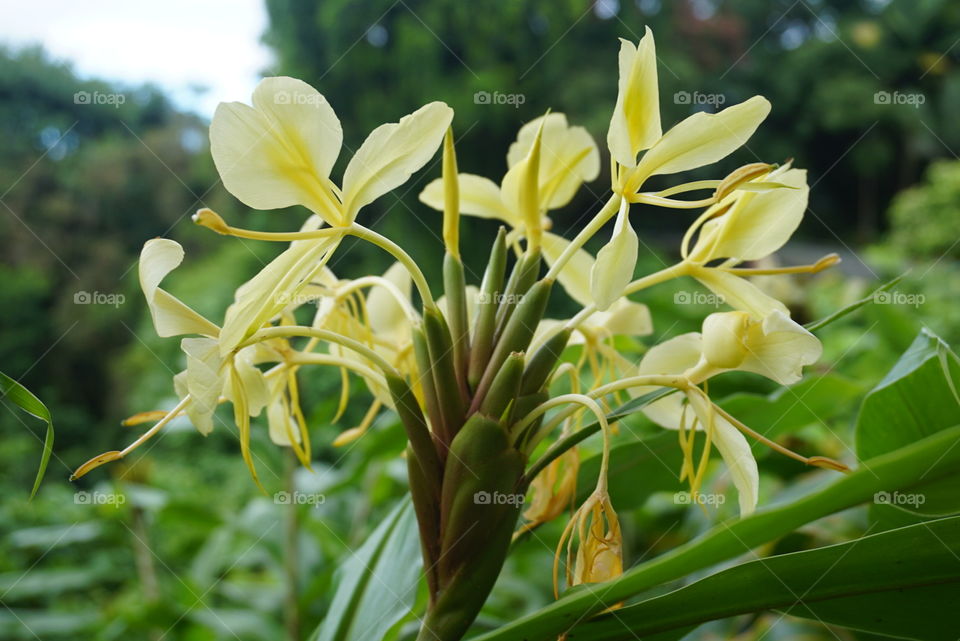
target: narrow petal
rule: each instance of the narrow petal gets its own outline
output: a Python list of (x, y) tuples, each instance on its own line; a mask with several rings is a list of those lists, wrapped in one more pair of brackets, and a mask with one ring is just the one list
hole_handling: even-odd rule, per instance
[[(712, 442), (716, 446), (728, 469), (735, 487), (737, 488), (740, 513), (741, 517), (751, 514), (757, 505), (759, 492), (759, 478), (758, 467), (748, 442), (744, 436), (736, 427), (714, 412), (713, 417), (714, 428)], [(698, 430), (702, 430), (704, 425), (710, 420), (708, 401), (699, 396), (694, 396), (689, 399), (698, 419)]]
[[(460, 214), (485, 218), (502, 220), (512, 227), (518, 224), (517, 216), (507, 211), (504, 207), (501, 198), (500, 187), (488, 178), (471, 174), (459, 173), (458, 178), (460, 201)], [(443, 180), (438, 178), (428, 184), (419, 196), (420, 201), (438, 211), (443, 211), (444, 203), (444, 193)]]
[(618, 163), (626, 167), (635, 167), (638, 152), (651, 147), (661, 136), (661, 127), (655, 45), (652, 32), (647, 28), (645, 34), (636, 47), (628, 41), (621, 39), (621, 47), (619, 55), (619, 84), (617, 101), (608, 131), (607, 142), (611, 155)]
[(227, 309), (220, 337), (221, 354), (226, 355), (247, 337), (259, 329), (298, 297), (313, 275), (319, 274), (339, 242), (335, 237), (312, 240), (297, 241), (273, 260), (255, 276), (237, 289), (233, 303)]
[(747, 312), (757, 321), (775, 311), (779, 311), (786, 315), (790, 315), (784, 304), (762, 292), (757, 286), (745, 279), (716, 268), (696, 267), (691, 267), (691, 275), (709, 289), (720, 298), (720, 303), (724, 303), (736, 309)]
[(727, 156), (746, 142), (770, 111), (770, 103), (762, 96), (754, 96), (746, 101), (727, 108), (715, 114), (699, 112), (685, 119), (671, 129), (644, 155), (639, 164), (638, 173), (643, 178), (652, 175), (678, 173), (713, 163)]
[(621, 296), (633, 277), (638, 255), (638, 238), (630, 223), (629, 216), (629, 202), (624, 199), (617, 217), (610, 242), (599, 251), (591, 275), (591, 290), (598, 310), (602, 311), (608, 308)]
[(398, 122), (381, 125), (369, 135), (349, 163), (344, 174), (343, 184), (345, 217), (347, 222), (353, 222), (359, 209), (406, 182), (413, 173), (425, 165), (436, 152), (453, 117), (453, 109), (441, 102), (433, 102), (404, 117)]

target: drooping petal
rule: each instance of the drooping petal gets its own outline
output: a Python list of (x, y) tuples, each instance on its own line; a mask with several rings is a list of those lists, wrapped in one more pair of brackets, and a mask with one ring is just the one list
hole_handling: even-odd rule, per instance
[(275, 209), (299, 204), (308, 208), (332, 225), (340, 223), (341, 214), (329, 180), (329, 173), (338, 155), (342, 142), (342, 132), (339, 121), (324, 97), (311, 86), (299, 80), (286, 77), (275, 77), (262, 80), (253, 94), (253, 107), (237, 102), (219, 104), (210, 127), (211, 153), (225, 187), (243, 203), (255, 209)]
[(599, 251), (591, 275), (591, 291), (598, 310), (602, 311), (607, 309), (621, 296), (633, 277), (638, 255), (638, 238), (630, 223), (629, 216), (629, 202), (624, 199), (617, 217), (610, 242)]
[[(501, 199), (500, 187), (488, 178), (466, 173), (459, 173), (458, 178), (460, 201), (460, 213), (466, 215), (501, 220), (513, 227), (519, 224), (518, 216), (506, 210)], [(444, 203), (444, 189), (442, 179), (435, 179), (420, 193), (419, 198), (425, 204), (439, 211), (443, 211)]]
[(652, 32), (647, 28), (645, 34), (636, 47), (628, 41), (621, 39), (619, 58), (619, 81), (618, 96), (608, 131), (607, 142), (611, 155), (619, 164), (628, 167), (635, 166), (638, 152), (651, 147), (661, 136), (661, 127), (655, 45)]
[(453, 109), (441, 102), (431, 102), (394, 123), (385, 124), (373, 130), (352, 158), (345, 171), (343, 185), (345, 221), (353, 222), (359, 209), (406, 182), (413, 173), (425, 165), (436, 152), (453, 117)]
[[(749, 444), (744, 436), (738, 429), (717, 413), (713, 411), (713, 433), (712, 443), (716, 446), (728, 469), (738, 493), (739, 508), (741, 517), (751, 514), (757, 505), (759, 492), (759, 476), (757, 464)], [(697, 430), (703, 430), (707, 421), (711, 420), (709, 416), (710, 409), (707, 405), (708, 401), (700, 396), (691, 396), (690, 401), (698, 420)]]
[(745, 101), (714, 114), (699, 112), (683, 120), (660, 138), (641, 159), (637, 171), (641, 177), (685, 171), (713, 163), (727, 156), (746, 142), (770, 111), (770, 103), (762, 96), (755, 96)]
[(220, 329), (178, 299), (159, 287), (162, 280), (182, 262), (184, 255), (183, 249), (177, 242), (167, 239), (158, 238), (147, 241), (141, 252), (139, 264), (139, 275), (140, 285), (148, 304), (157, 334), (161, 337), (167, 337), (185, 334), (199, 334), (209, 336), (218, 336)]
[(187, 367), (184, 380), (185, 390), (191, 397), (191, 402), (188, 406), (186, 412), (191, 421), (201, 434), (208, 435), (213, 429), (213, 415), (218, 404), (218, 400), (224, 388), (225, 376), (222, 370), (223, 361), (219, 353), (217, 340), (205, 338), (186, 338), (181, 341), (181, 348), (187, 356)]
[(739, 261), (761, 259), (780, 249), (787, 241), (800, 224), (807, 205), (809, 192), (805, 170), (791, 169), (785, 172), (772, 174), (767, 178), (787, 187), (761, 192), (740, 192), (736, 202), (727, 213), (706, 223), (703, 227), (695, 249), (690, 258), (702, 263), (721, 258), (733, 258)]

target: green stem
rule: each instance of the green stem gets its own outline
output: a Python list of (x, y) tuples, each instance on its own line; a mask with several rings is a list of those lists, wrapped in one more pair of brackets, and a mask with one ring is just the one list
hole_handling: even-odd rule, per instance
[(621, 199), (620, 194), (613, 194), (604, 206), (594, 217), (577, 235), (566, 248), (551, 267), (545, 278), (555, 279), (566, 264), (587, 241), (594, 235), (618, 212)]

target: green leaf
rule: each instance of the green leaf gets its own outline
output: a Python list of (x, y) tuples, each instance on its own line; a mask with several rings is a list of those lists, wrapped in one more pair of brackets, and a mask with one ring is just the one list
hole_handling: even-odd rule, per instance
[(311, 637), (311, 641), (366, 641), (383, 639), (396, 624), (409, 614), (415, 603), (422, 565), (417, 525), (411, 500), (405, 498), (384, 520), (360, 547), (338, 570), (335, 580), (335, 594), (326, 617)]
[(737, 615), (774, 609), (820, 622), (897, 637), (927, 641), (956, 640), (956, 619), (944, 615), (960, 595), (960, 516), (871, 535), (847, 543), (748, 562), (718, 573), (667, 594), (622, 609), (576, 627), (572, 636), (585, 641), (624, 641)]
[(31, 500), (36, 493), (43, 478), (51, 456), (54, 442), (54, 432), (51, 414), (44, 404), (33, 394), (18, 382), (6, 375), (0, 372), (0, 398), (7, 398), (24, 411), (46, 422), (47, 426), (39, 468), (33, 486), (30, 496)]
[(870, 500), (876, 492), (900, 490), (922, 479), (938, 479), (954, 474), (960, 463), (960, 447), (952, 447), (960, 438), (960, 425), (933, 435), (895, 451), (864, 462), (860, 468), (824, 487), (787, 504), (761, 509), (749, 517), (724, 522), (692, 541), (624, 573), (621, 577), (607, 583), (577, 587), (553, 603), (536, 612), (518, 618), (497, 630), (475, 637), (473, 641), (527, 641), (552, 638), (579, 622), (619, 602), (652, 588), (738, 556), (758, 546), (788, 534), (803, 525)]
[[(861, 460), (881, 455), (960, 423), (960, 400), (957, 396), (957, 389), (960, 384), (960, 369), (955, 356), (941, 339), (925, 328), (887, 375), (865, 398), (858, 419), (856, 430), (856, 453)], [(919, 483), (899, 494), (879, 494), (875, 502), (884, 503), (919, 514), (940, 516), (960, 512), (960, 472), (952, 477), (934, 481), (922, 478)]]
[(885, 292), (901, 281), (907, 274), (905, 273), (878, 287), (867, 296), (836, 311), (824, 318), (807, 324), (803, 327), (812, 333), (834, 322), (858, 309), (863, 306), (876, 301), (880, 293)]

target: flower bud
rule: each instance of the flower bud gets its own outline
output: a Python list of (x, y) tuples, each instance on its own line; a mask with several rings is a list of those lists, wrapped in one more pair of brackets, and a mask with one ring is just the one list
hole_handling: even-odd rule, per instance
[(736, 311), (710, 314), (704, 321), (702, 330), (703, 338), (703, 355), (706, 361), (712, 366), (719, 369), (736, 369), (748, 355), (748, 350), (745, 343), (750, 321), (749, 316), (746, 312)]

